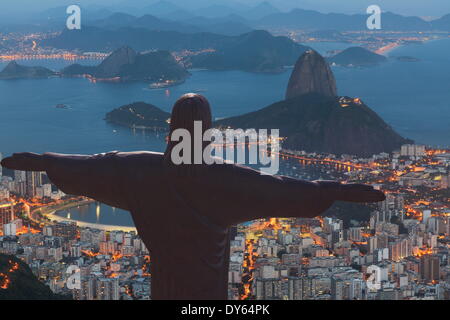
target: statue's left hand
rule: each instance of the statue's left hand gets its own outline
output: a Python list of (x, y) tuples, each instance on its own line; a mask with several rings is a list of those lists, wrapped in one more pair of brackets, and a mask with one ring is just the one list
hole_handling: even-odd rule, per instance
[(46, 171), (47, 167), (46, 162), (43, 156), (38, 154), (25, 152), (26, 153), (16, 153), (11, 156), (6, 158), (1, 161), (1, 166), (9, 169), (25, 171)]

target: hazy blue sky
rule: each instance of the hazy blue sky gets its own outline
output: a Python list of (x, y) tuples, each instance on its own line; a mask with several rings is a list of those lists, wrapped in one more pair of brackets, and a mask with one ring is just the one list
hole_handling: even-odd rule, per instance
[[(325, 12), (364, 13), (366, 7), (372, 4), (379, 4), (383, 11), (390, 11), (406, 15), (433, 16), (441, 16), (450, 12), (450, 0), (266, 0), (284, 11), (295, 7), (309, 9), (313, 9)], [(110, 6), (119, 4), (129, 6), (137, 7), (156, 2), (159, 0), (0, 0), (0, 16), (7, 14), (34, 11), (43, 11), (49, 8), (70, 4), (93, 5)], [(249, 5), (261, 2), (263, 0), (169, 0), (184, 7), (191, 3), (194, 6), (203, 5), (205, 6), (216, 3), (239, 3)]]

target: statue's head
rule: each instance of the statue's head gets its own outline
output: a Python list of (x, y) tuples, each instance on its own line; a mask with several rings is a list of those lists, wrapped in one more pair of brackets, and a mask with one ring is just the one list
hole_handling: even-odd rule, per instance
[[(195, 138), (194, 135), (194, 122), (200, 121), (202, 125), (202, 130), (200, 139), (202, 139), (204, 132), (212, 127), (212, 116), (209, 102), (204, 96), (192, 93), (188, 93), (180, 97), (176, 102), (173, 107), (170, 122), (170, 128), (168, 138), (168, 146), (166, 150), (166, 159), (168, 160), (172, 149), (178, 142), (171, 141), (172, 133), (178, 129), (185, 129), (190, 133), (192, 140), (191, 139), (192, 145)], [(206, 147), (206, 141), (203, 146)]]
[(180, 97), (174, 105), (172, 111), (170, 125), (170, 134), (177, 129), (187, 129), (193, 137), (194, 131), (194, 121), (202, 121), (202, 133), (212, 127), (212, 119), (210, 105), (207, 99), (201, 95), (192, 93), (188, 93)]

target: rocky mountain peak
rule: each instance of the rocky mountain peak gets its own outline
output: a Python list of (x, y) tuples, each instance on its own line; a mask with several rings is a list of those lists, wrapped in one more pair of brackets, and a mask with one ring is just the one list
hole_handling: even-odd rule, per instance
[(10, 62), (5, 66), (4, 70), (11, 71), (13, 71), (17, 69), (18, 67), (19, 69), (19, 64), (15, 61), (14, 60)]
[(138, 54), (131, 47), (125, 46), (120, 48), (115, 51), (102, 62), (98, 67), (98, 75), (104, 77), (112, 77), (116, 76), (124, 65), (129, 65), (134, 63)]
[(296, 63), (290, 78), (286, 94), (286, 99), (289, 99), (309, 93), (317, 93), (333, 97), (337, 96), (336, 82), (333, 74), (328, 64), (320, 54), (313, 50), (308, 50), (300, 57)]

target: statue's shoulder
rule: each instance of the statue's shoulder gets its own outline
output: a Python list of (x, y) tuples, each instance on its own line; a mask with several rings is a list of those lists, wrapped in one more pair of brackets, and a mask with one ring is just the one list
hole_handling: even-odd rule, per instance
[(207, 166), (210, 172), (214, 174), (221, 175), (253, 175), (258, 174), (259, 176), (259, 171), (253, 169), (253, 168), (240, 164), (236, 164), (231, 161), (225, 160), (221, 160), (223, 161), (218, 161), (215, 163), (211, 165)]
[(121, 161), (136, 165), (141, 164), (149, 165), (150, 164), (157, 165), (162, 164), (164, 156), (164, 153), (145, 151), (136, 151), (134, 152), (118, 152), (114, 155)]

